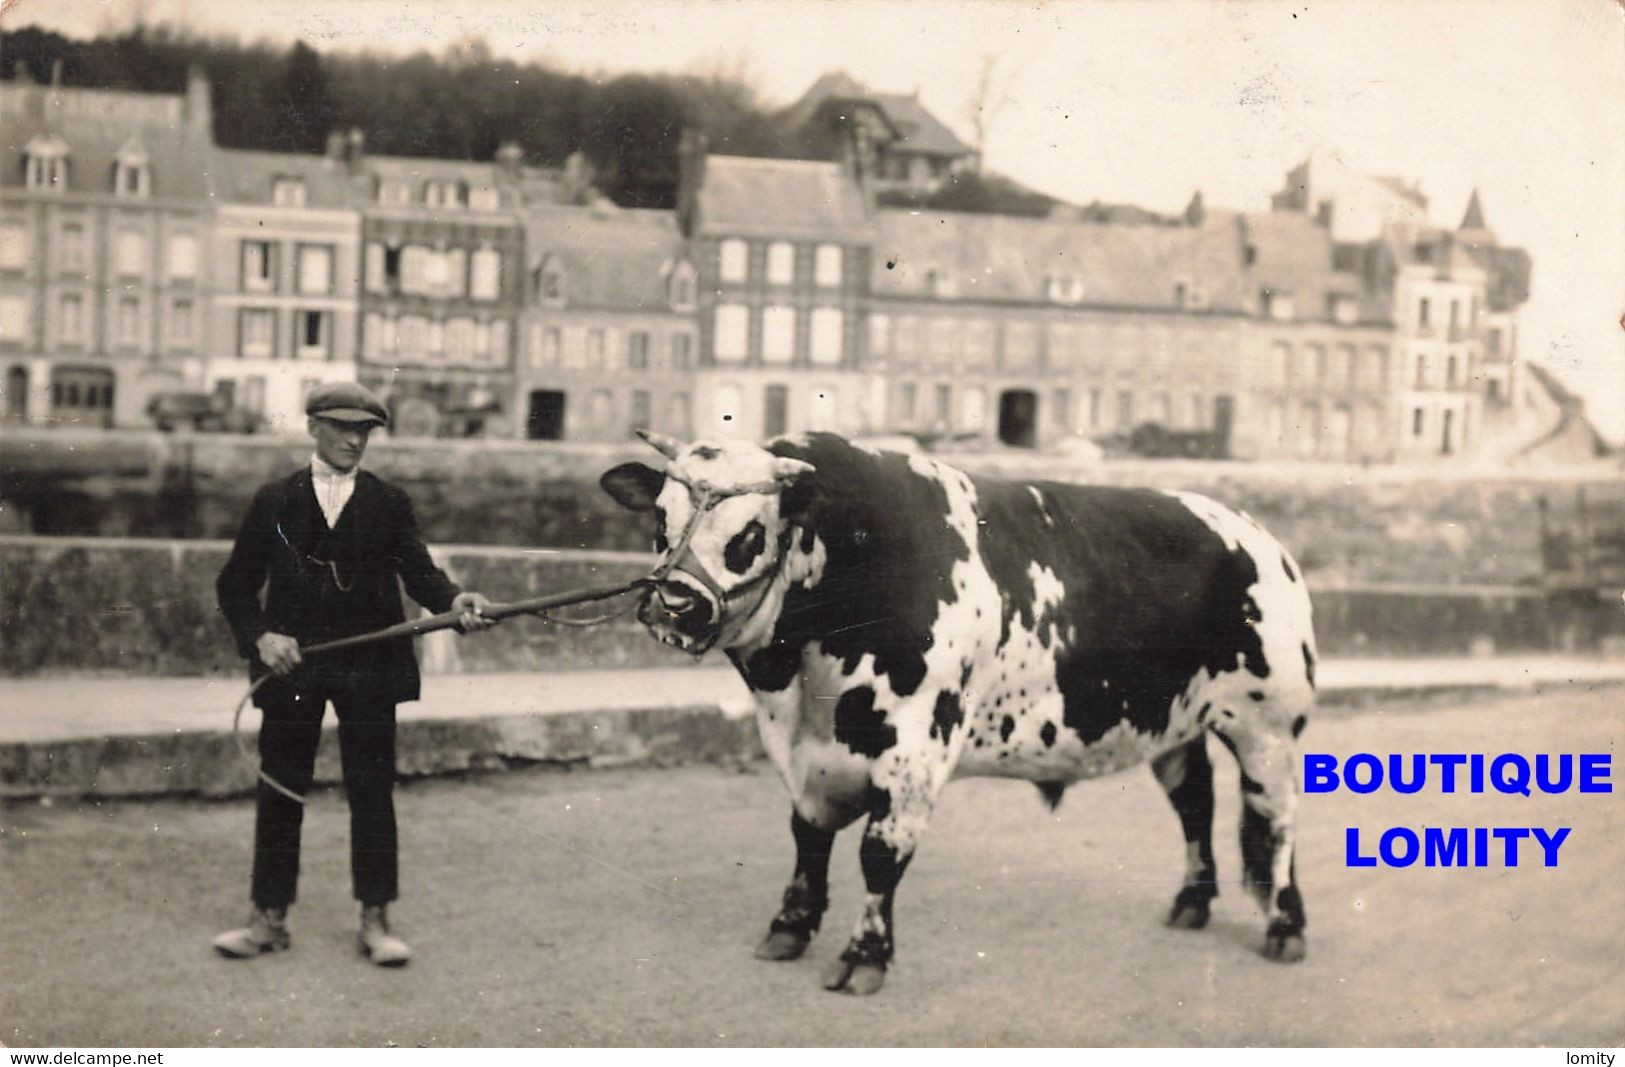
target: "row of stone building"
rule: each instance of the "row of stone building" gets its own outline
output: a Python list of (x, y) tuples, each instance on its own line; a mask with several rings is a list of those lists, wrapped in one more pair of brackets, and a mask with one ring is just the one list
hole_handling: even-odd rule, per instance
[[(237, 151), (213, 144), (207, 82), (196, 75), (182, 96), (38, 86), (21, 77), (0, 86), (5, 159), (0, 166), (0, 407), (7, 422), (147, 427), (152, 398), (193, 391), (264, 416), (272, 428), (301, 433), (302, 396), (315, 382), (357, 378), (390, 398), (396, 434), (603, 441), (643, 425), (681, 436), (720, 432), (758, 437), (810, 429), (980, 438), (1025, 447), (1125, 434), (1144, 424), (1212, 433), (1235, 455), (1382, 460), (1467, 453), (1516, 400), (1516, 311), (1527, 295), (1528, 257), (1496, 245), (1475, 198), (1457, 230), (1430, 227), (1419, 192), (1313, 159), (1290, 174), (1272, 212), (1247, 215), (1192, 206), (1177, 224), (1134, 224), (877, 208), (874, 187), (892, 171), (865, 128), (840, 125), (850, 108), (821, 108), (840, 158), (822, 161), (724, 157), (687, 140), (675, 211), (618, 210), (563, 173), (526, 166), (516, 145), (481, 163), (370, 155), (360, 132), (334, 135), (324, 156)], [(896, 122), (887, 149), (897, 154), (909, 128)]]

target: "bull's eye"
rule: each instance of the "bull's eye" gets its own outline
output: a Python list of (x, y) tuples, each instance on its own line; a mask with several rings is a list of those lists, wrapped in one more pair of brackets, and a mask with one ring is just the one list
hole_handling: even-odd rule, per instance
[(729, 571), (736, 574), (744, 574), (765, 548), (766, 538), (765, 529), (759, 521), (751, 520), (743, 530), (729, 541), (724, 552), (724, 562)]

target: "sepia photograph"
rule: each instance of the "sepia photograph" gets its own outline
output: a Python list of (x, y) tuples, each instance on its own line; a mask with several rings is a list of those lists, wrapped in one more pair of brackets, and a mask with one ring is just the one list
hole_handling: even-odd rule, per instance
[(1625, 5), (1617, 0), (225, 0), (0, 0), (0, 1042), (10, 1063), (187, 1064), (186, 1050), (423, 1048), (1538, 1049), (1543, 1061), (1611, 1067), (1625, 1042), (1625, 811), (1617, 786), (1625, 703)]

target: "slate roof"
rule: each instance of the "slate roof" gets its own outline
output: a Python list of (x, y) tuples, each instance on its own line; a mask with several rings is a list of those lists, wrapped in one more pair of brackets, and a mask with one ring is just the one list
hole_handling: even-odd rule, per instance
[(889, 144), (887, 150), (955, 157), (973, 154), (975, 150), (964, 142), (922, 104), (915, 95), (876, 93), (843, 72), (833, 72), (821, 76), (788, 111), (788, 124), (796, 129), (811, 119), (827, 101), (844, 99), (867, 101), (876, 105), (886, 120), (899, 134), (900, 139)]
[(1081, 306), (1174, 308), (1176, 285), (1205, 291), (1209, 309), (1222, 312), (1242, 312), (1247, 298), (1238, 229), (1233, 217), (1213, 212), (1201, 227), (1134, 225), (928, 211), (881, 211), (873, 291), (878, 296), (928, 296), (931, 271), (944, 279), (957, 299), (1002, 302), (1047, 302), (1050, 277), (1082, 280)]
[(863, 240), (872, 233), (862, 192), (838, 163), (737, 157), (711, 155), (706, 160), (704, 177), (697, 195), (699, 232), (715, 235), (768, 236)]
[[(114, 164), (127, 144), (146, 155), (150, 169), (152, 199), (205, 199), (208, 191), (204, 177), (210, 146), (208, 138), (185, 122), (134, 122), (116, 110), (117, 99), (133, 95), (152, 96), (160, 102), (175, 101), (178, 115), (180, 96), (77, 89), (54, 90), (38, 86), (19, 86), (8, 90), (16, 94), (27, 92), (45, 94), (44, 108), (8, 108), (0, 139), (6, 157), (0, 164), (0, 188), (23, 188), (26, 182), (22, 159), (26, 146), (36, 140), (60, 139), (68, 148), (69, 170), (67, 192), (111, 196)], [(59, 114), (48, 102), (54, 92), (73, 93), (77, 98), (72, 114)], [(98, 117), (95, 101), (103, 96), (109, 101), (105, 117)]]
[(211, 152), (207, 173), (208, 185), (217, 202), (224, 204), (271, 204), (273, 180), (282, 177), (300, 178), (305, 186), (305, 208), (357, 208), (371, 191), (364, 177), (352, 176), (342, 165), (324, 155), (266, 152), (217, 148)]
[(1255, 287), (1292, 295), (1295, 319), (1325, 320), (1330, 317), (1328, 299), (1337, 295), (1361, 301), (1360, 322), (1386, 318), (1383, 301), (1367, 300), (1359, 273), (1334, 269), (1333, 240), (1330, 232), (1304, 213), (1291, 210), (1240, 216), (1243, 235), (1256, 254), (1249, 273)]
[(675, 214), (669, 211), (623, 209), (608, 207), (551, 207), (527, 211), (524, 220), (529, 270), (535, 271), (555, 256), (563, 266), (566, 307), (572, 308), (657, 311), (670, 310), (666, 280), (684, 250)]

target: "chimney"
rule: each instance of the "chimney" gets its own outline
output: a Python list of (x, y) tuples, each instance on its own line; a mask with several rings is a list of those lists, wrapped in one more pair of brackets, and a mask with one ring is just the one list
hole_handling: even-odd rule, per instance
[(495, 152), (495, 160), (498, 172), (504, 179), (518, 183), (522, 177), (524, 150), (515, 142), (509, 141), (503, 143)]
[(685, 129), (680, 137), (677, 209), (680, 229), (684, 236), (691, 236), (699, 223), (698, 212), (699, 194), (704, 185), (707, 166), (708, 140), (703, 132), (692, 129)]
[(351, 127), (347, 133), (344, 157), (352, 173), (359, 173), (363, 168), (365, 156), (365, 139), (364, 132), (358, 127)]
[(195, 65), (189, 67), (185, 104), (186, 114), (193, 131), (207, 138), (212, 138), (212, 111), (210, 83), (205, 71), (199, 67)]

